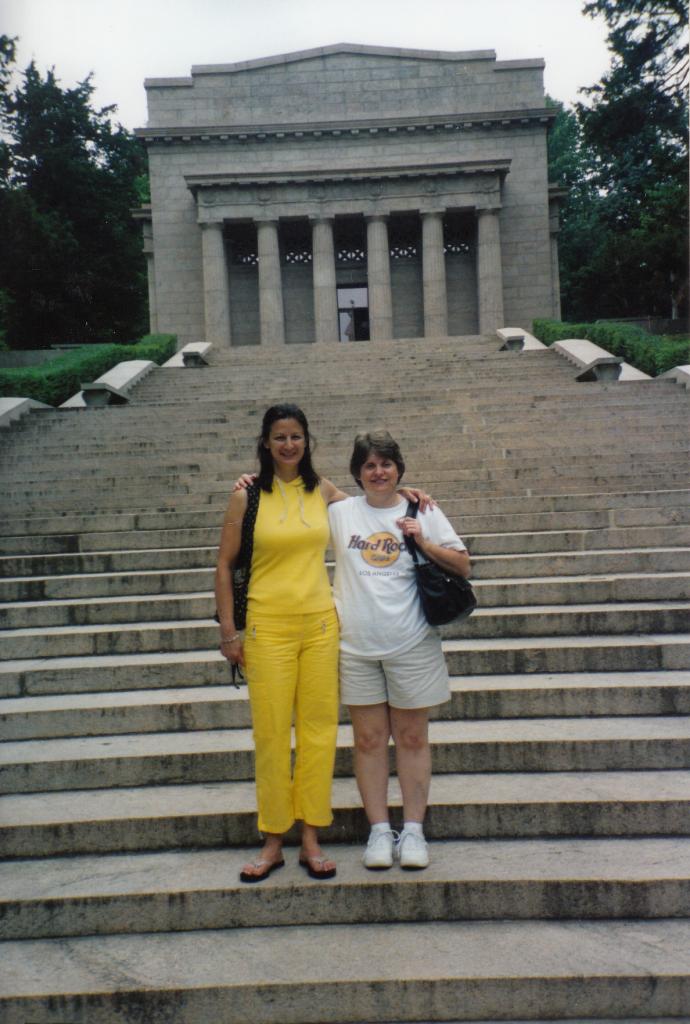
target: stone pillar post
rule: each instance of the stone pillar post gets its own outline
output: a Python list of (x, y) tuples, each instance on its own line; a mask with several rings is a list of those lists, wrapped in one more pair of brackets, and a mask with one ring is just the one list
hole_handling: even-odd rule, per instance
[(284, 314), (278, 232), (278, 222), (274, 220), (257, 222), (259, 274), (259, 299), (261, 344), (272, 345), (285, 343)]
[(312, 258), (315, 336), (315, 342), (337, 342), (339, 338), (333, 222), (332, 218), (312, 218)]
[(552, 292), (552, 317), (557, 320), (561, 320), (561, 304), (559, 258), (558, 242), (559, 226), (559, 196), (550, 201), (549, 212), (550, 248)]
[(424, 337), (443, 336), (448, 334), (448, 328), (446, 276), (443, 231), (443, 216), (441, 212), (422, 212), (422, 251), (423, 275)]
[(480, 334), (490, 334), (504, 326), (501, 251), (499, 217), (499, 209), (478, 209), (477, 270), (478, 288), (479, 330)]
[(146, 253), (147, 267), (148, 291), (149, 319), (149, 329), (151, 333), (158, 333), (157, 304), (154, 257), (153, 253)]
[(222, 222), (202, 223), (202, 255), (205, 331), (205, 341), (224, 347), (231, 345), (230, 313), (227, 270)]
[(152, 224), (150, 220), (145, 220), (142, 225), (143, 231), (143, 251), (146, 257), (147, 267), (148, 300), (149, 314), (149, 329), (151, 333), (157, 333), (158, 329), (157, 304), (155, 273), (155, 262)]
[(392, 302), (389, 247), (387, 221), (385, 217), (378, 215), (367, 218), (367, 264), (370, 335), (371, 340), (382, 340), (392, 338)]

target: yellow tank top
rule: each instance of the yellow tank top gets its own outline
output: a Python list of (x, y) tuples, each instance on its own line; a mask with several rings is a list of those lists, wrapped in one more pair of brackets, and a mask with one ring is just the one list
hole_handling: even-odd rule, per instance
[(334, 606), (324, 558), (329, 539), (327, 507), (318, 486), (311, 492), (306, 491), (301, 477), (287, 484), (275, 477), (271, 494), (262, 490), (255, 526), (248, 603), (250, 609), (272, 613), (301, 614), (322, 611)]

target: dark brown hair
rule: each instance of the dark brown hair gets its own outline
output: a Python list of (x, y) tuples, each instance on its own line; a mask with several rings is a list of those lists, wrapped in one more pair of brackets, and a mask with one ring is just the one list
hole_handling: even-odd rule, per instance
[(359, 487), (362, 487), (360, 476), (362, 467), (372, 452), (383, 458), (387, 458), (394, 462), (398, 470), (398, 482), (402, 479), (405, 469), (405, 464), (398, 444), (387, 431), (375, 433), (366, 433), (358, 434), (355, 438), (350, 464), (350, 471)]
[(262, 490), (270, 492), (272, 488), (274, 473), (273, 459), (269, 450), (265, 445), (269, 439), (272, 426), (276, 421), (284, 419), (295, 419), (303, 429), (305, 438), (305, 450), (298, 466), (298, 470), (307, 491), (313, 491), (319, 483), (319, 477), (313, 467), (311, 459), (311, 451), (313, 439), (310, 434), (307, 419), (303, 411), (296, 405), (289, 403), (283, 403), (271, 407), (265, 412), (262, 423), (261, 434), (257, 440), (257, 452), (260, 468), (257, 482)]

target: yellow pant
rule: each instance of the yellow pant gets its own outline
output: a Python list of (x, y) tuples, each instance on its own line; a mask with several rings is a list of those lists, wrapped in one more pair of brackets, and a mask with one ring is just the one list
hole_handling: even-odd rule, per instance
[[(261, 832), (284, 833), (299, 819), (313, 826), (327, 826), (332, 822), (331, 790), (335, 751), (338, 711), (338, 625), (335, 609), (305, 614), (269, 615), (249, 611), (244, 649), (255, 746), (257, 800), (259, 816), (258, 825)], [(293, 711), (296, 743), (294, 771), (291, 765), (291, 735)]]

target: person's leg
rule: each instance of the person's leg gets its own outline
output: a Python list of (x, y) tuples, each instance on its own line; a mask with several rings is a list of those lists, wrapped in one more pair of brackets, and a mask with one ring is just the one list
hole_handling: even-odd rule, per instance
[(365, 812), (370, 824), (374, 825), (388, 821), (388, 794), (389, 760), (388, 746), (391, 730), (388, 705), (384, 703), (372, 705), (350, 705), (349, 710), (353, 726), (355, 776)]
[(338, 720), (338, 625), (335, 610), (323, 614), (299, 616), (303, 621), (295, 706), (295, 724), (296, 746), (293, 795), (295, 818), (303, 821), (300, 861), (312, 877), (326, 878), (335, 875), (335, 863), (324, 856), (319, 843), (318, 828), (330, 825), (332, 821), (331, 795)]
[(389, 771), (389, 753), (388, 744), (390, 733), (389, 706), (385, 703), (371, 706), (350, 706), (353, 727), (356, 777), (363, 804), (371, 826), (369, 837), (363, 856), (363, 863), (369, 870), (383, 870), (393, 866), (397, 835), (390, 827), (387, 804)]
[(396, 768), (403, 799), (404, 821), (422, 823), (427, 807), (431, 775), (431, 755), (428, 737), (429, 708), (405, 709), (390, 707), (391, 729), (395, 745)]
[(297, 645), (290, 633), (290, 621), (255, 617), (248, 624), (245, 645), (246, 670), (255, 746), (255, 770), (259, 830), (264, 836), (264, 844), (259, 855), (244, 867), (240, 877), (246, 881), (265, 877), (275, 865), (282, 864), (282, 836), (293, 825), (294, 817), (291, 772), (291, 739), (292, 717), (297, 676)]
[(427, 807), (431, 775), (431, 754), (428, 739), (428, 708), (414, 709), (391, 708), (391, 722), (396, 754), (396, 767), (403, 798), (404, 826), (399, 839), (397, 851), (401, 867), (408, 869), (424, 869), (429, 863), (428, 849), (423, 830), (423, 821)]

